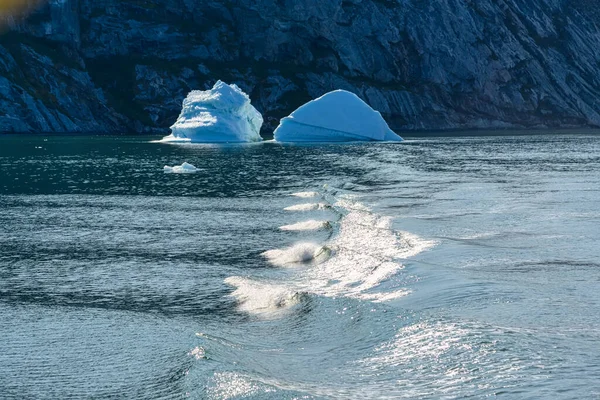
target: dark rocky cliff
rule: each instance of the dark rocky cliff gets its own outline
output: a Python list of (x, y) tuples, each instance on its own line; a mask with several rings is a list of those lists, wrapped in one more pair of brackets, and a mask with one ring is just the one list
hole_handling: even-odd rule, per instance
[(12, 28), (0, 36), (0, 131), (166, 132), (177, 116), (182, 100), (189, 90), (208, 88), (218, 79), (236, 83), (251, 95), (254, 104), (265, 116), (267, 131), (282, 117), (307, 100), (337, 88), (352, 90), (381, 112), (396, 131), (411, 130), (469, 128), (600, 126), (600, 36), (598, 7), (589, 0), (328, 0), (49, 0), (24, 22), (7, 21)]

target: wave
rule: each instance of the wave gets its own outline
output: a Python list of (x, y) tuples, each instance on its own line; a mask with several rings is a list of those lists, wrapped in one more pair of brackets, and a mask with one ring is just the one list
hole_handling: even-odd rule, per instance
[(320, 210), (324, 210), (332, 207), (325, 203), (307, 203), (305, 204), (300, 204), (287, 207), (283, 210), (288, 211), (305, 211)]
[(291, 194), (292, 196), (302, 198), (311, 198), (319, 196), (319, 193), (314, 191), (307, 191), (305, 192), (299, 192)]
[(301, 303), (306, 296), (306, 293), (296, 290), (292, 287), (261, 282), (241, 277), (234, 276), (225, 279), (225, 283), (236, 288), (231, 295), (237, 300), (239, 311), (260, 315), (264, 317), (273, 317), (278, 315)]
[[(255, 314), (274, 316), (300, 303), (307, 293), (329, 297), (346, 297), (375, 302), (385, 302), (400, 298), (411, 292), (402, 285), (402, 279), (396, 277), (403, 268), (402, 260), (414, 256), (435, 245), (435, 242), (425, 240), (411, 233), (394, 231), (391, 217), (383, 216), (374, 213), (361, 203), (345, 198), (335, 203), (333, 208), (342, 215), (335, 236), (325, 244), (302, 242), (286, 248), (265, 251), (261, 254), (272, 264), (283, 267), (301, 264), (309, 264), (307, 268), (296, 270), (281, 283), (266, 283), (238, 277), (227, 278), (226, 283), (237, 288), (231, 295), (239, 302), (239, 310)], [(332, 226), (329, 222), (312, 220), (282, 227), (281, 230), (314, 230)]]
[(331, 251), (328, 247), (314, 243), (307, 242), (303, 242), (284, 249), (276, 249), (263, 252), (262, 256), (275, 265), (284, 266), (295, 264), (306, 263), (316, 261), (325, 261), (331, 255)]
[(206, 359), (205, 349), (203, 347), (197, 346), (189, 352), (188, 351), (188, 356), (190, 356), (196, 359), (197, 360)]
[[(523, 334), (512, 328), (507, 329), (495, 326), (473, 324), (463, 320), (459, 323), (441, 320), (422, 320), (399, 329), (395, 337), (375, 348), (372, 354), (354, 363), (356, 370), (351, 372), (367, 379), (376, 377), (389, 385), (386, 391), (392, 397), (401, 397), (409, 393), (411, 398), (422, 398), (430, 395), (431, 386), (420, 385), (419, 382), (436, 382), (436, 387), (444, 388), (445, 393), (452, 393), (458, 397), (469, 397), (463, 395), (468, 387), (465, 383), (477, 381), (481, 384), (480, 388), (486, 388), (493, 393), (495, 388), (514, 387), (523, 370), (539, 367), (544, 357), (541, 353), (524, 355), (534, 347), (527, 343), (534, 334)], [(403, 368), (406, 373), (404, 388), (399, 389), (395, 378), (397, 368)], [(413, 368), (427, 364), (428, 368)], [(482, 391), (478, 397), (486, 397)]]
[(343, 199), (334, 205), (347, 214), (341, 220), (337, 234), (328, 245), (336, 255), (305, 272), (304, 281), (310, 282), (310, 290), (325, 296), (345, 296), (379, 302), (396, 299), (410, 293), (407, 289), (378, 290), (381, 285), (397, 274), (404, 268), (401, 259), (412, 257), (436, 244), (406, 232), (395, 232), (392, 228), (392, 218), (375, 214), (361, 203)]
[(282, 226), (279, 229), (283, 231), (312, 231), (325, 229), (329, 229), (332, 227), (330, 222), (328, 221), (312, 220), (308, 220), (294, 224)]

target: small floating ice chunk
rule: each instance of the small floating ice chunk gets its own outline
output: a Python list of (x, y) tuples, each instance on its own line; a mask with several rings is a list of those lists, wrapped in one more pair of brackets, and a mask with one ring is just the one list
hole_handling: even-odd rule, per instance
[(250, 97), (234, 84), (229, 85), (219, 80), (210, 90), (204, 91), (195, 90), (190, 92), (184, 101), (181, 113), (178, 119), (171, 128), (172, 134), (162, 139), (163, 142), (219, 143), (226, 142), (234, 143), (239, 142), (257, 142), (263, 140), (259, 134), (263, 121), (262, 115), (251, 105)]
[(357, 96), (349, 91), (337, 90), (328, 93), (303, 105), (287, 117), (283, 118), (274, 133), (275, 140), (279, 142), (333, 142), (356, 141), (402, 141), (402, 138), (391, 130), (379, 112), (373, 109)]
[(318, 193), (313, 191), (309, 191), (305, 192), (301, 192), (293, 193), (292, 196), (302, 198), (308, 198), (317, 197), (318, 195)]
[(164, 169), (164, 173), (177, 173), (182, 174), (191, 173), (195, 173), (199, 170), (196, 167), (186, 162), (185, 161), (182, 165), (178, 166), (164, 166), (163, 171)]
[(331, 228), (331, 224), (329, 221), (309, 220), (294, 224), (282, 226), (279, 229), (283, 231), (306, 231), (326, 229)]
[(330, 207), (330, 206), (324, 203), (307, 203), (305, 204), (299, 204), (291, 206), (284, 208), (285, 211), (305, 211), (320, 210), (324, 210)]

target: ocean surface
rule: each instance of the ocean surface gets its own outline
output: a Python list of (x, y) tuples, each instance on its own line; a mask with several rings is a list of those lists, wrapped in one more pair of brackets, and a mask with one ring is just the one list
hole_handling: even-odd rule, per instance
[[(175, 145), (152, 143), (153, 137), (0, 136), (0, 399), (401, 399), (439, 399), (499, 397), (510, 399), (599, 399), (600, 391), (600, 135), (581, 134), (470, 136), (409, 138), (401, 144), (283, 145), (272, 143), (245, 145)], [(163, 165), (193, 164), (200, 169), (194, 174), (165, 174)]]

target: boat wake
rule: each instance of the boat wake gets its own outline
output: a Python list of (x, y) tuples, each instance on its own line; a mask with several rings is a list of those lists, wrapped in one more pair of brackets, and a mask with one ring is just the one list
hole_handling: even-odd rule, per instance
[(395, 232), (392, 228), (392, 219), (372, 212), (361, 203), (345, 198), (333, 204), (343, 214), (338, 232), (328, 245), (336, 255), (326, 261), (304, 272), (304, 280), (309, 283), (305, 290), (309, 290), (317, 294), (332, 297), (343, 296), (379, 302), (392, 300), (406, 295), (410, 290), (403, 288), (379, 288), (385, 283), (400, 272), (404, 267), (401, 260), (417, 255), (435, 244), (406, 232)]
[[(262, 315), (296, 306), (307, 294), (330, 297), (346, 297), (375, 302), (384, 302), (400, 298), (408, 294), (410, 290), (402, 286), (402, 279), (394, 279), (404, 267), (403, 260), (415, 256), (436, 244), (410, 233), (395, 231), (392, 226), (392, 218), (376, 214), (359, 201), (349, 196), (343, 196), (332, 203), (331, 209), (338, 213), (340, 218), (332, 237), (329, 241), (323, 244), (308, 242), (300, 242), (289, 247), (265, 251), (261, 254), (270, 264), (290, 270), (284, 282), (262, 282), (236, 277), (227, 278), (226, 283), (237, 288), (232, 294), (238, 302), (240, 311)], [(327, 229), (334, 229), (329, 221), (309, 220), (295, 224), (279, 227), (284, 231), (303, 231)], [(312, 196), (326, 196), (315, 192), (301, 192), (293, 195), (299, 197)]]

